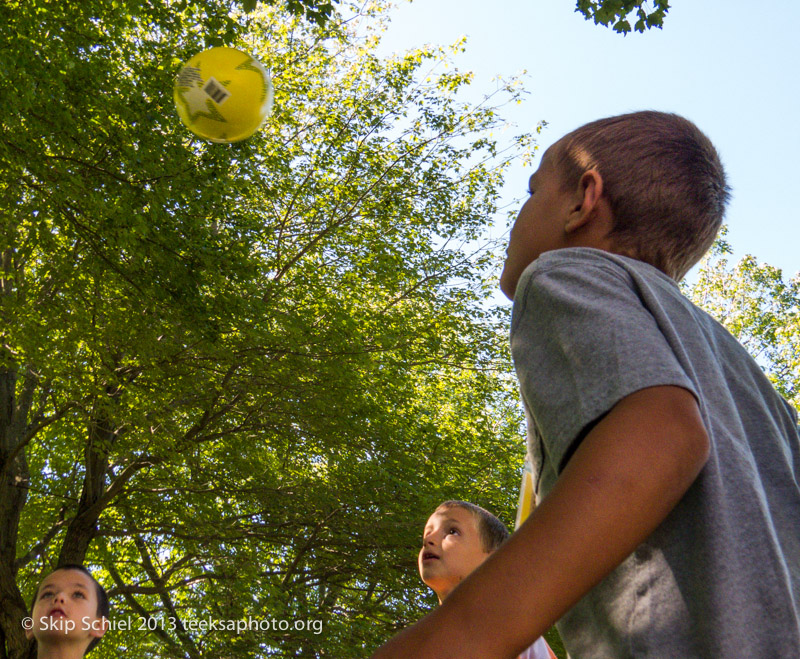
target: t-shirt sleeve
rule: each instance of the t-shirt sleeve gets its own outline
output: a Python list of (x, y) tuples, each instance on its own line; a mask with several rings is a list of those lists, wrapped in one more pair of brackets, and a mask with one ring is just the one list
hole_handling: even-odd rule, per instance
[(615, 263), (599, 261), (595, 263), (579, 262), (558, 262), (541, 266), (537, 262), (522, 274), (515, 299), (511, 335), (512, 351), (523, 399), (545, 455), (559, 474), (584, 434), (618, 402), (631, 393), (652, 386), (673, 385), (685, 388), (697, 396), (695, 389), (658, 326), (654, 317), (643, 303), (629, 274)]

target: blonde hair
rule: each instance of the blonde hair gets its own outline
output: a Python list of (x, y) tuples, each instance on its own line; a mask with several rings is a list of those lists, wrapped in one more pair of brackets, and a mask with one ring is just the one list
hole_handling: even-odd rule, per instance
[(587, 170), (596, 169), (602, 178), (604, 194), (610, 203), (614, 220), (610, 234), (615, 246), (660, 269), (675, 280), (680, 280), (711, 246), (720, 228), (730, 193), (722, 163), (713, 144), (691, 121), (674, 114), (651, 111), (642, 111), (599, 120), (587, 124), (568, 134), (557, 143), (554, 161), (564, 189), (573, 189)]

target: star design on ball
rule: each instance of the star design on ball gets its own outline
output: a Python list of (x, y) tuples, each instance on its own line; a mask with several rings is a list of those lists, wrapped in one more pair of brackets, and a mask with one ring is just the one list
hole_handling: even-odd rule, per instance
[(186, 106), (192, 121), (199, 115), (206, 111), (206, 104), (208, 100), (208, 95), (199, 87), (192, 87), (185, 91), (181, 90), (180, 95)]
[(189, 116), (189, 122), (195, 122), (199, 117), (203, 117), (217, 121), (227, 123), (226, 119), (218, 110), (205, 91), (200, 86), (193, 86), (185, 90), (179, 91), (179, 96), (186, 106)]

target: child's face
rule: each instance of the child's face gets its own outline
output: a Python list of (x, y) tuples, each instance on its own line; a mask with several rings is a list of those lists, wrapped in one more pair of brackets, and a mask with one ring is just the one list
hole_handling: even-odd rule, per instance
[(39, 643), (47, 645), (85, 642), (87, 646), (93, 638), (102, 636), (104, 631), (103, 624), (104, 620), (98, 618), (98, 603), (96, 585), (89, 576), (78, 570), (65, 569), (55, 571), (46, 577), (39, 586), (31, 615), (33, 619), (33, 629), (26, 631), (27, 638), (35, 637)]
[(509, 299), (513, 299), (519, 278), (526, 267), (543, 253), (568, 246), (566, 242), (567, 236), (564, 228), (570, 213), (575, 207), (575, 198), (569, 191), (561, 190), (561, 182), (553, 160), (557, 144), (549, 148), (545, 153), (538, 169), (531, 177), (529, 183), (530, 196), (524, 204), (511, 231), (505, 264), (500, 280), (501, 289)]
[(476, 519), (470, 511), (460, 507), (438, 508), (428, 520), (423, 533), (423, 545), (418, 556), (418, 567), (423, 582), (436, 592), (441, 602), (455, 586), (483, 562), (491, 553), (484, 550)]

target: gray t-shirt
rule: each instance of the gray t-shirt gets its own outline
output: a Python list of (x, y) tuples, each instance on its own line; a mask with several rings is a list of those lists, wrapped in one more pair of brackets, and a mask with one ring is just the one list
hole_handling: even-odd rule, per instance
[(758, 365), (720, 324), (685, 298), (673, 280), (646, 263), (593, 249), (578, 248), (546, 252), (526, 269), (519, 282), (514, 303), (511, 336), (512, 351), (526, 411), (537, 498), (546, 497), (583, 435), (623, 397), (649, 386), (678, 385), (695, 394), (710, 441), (710, 458), (695, 482), (657, 530), (557, 624), (573, 659), (614, 657), (776, 659), (800, 658), (800, 444), (796, 412), (778, 395)]

